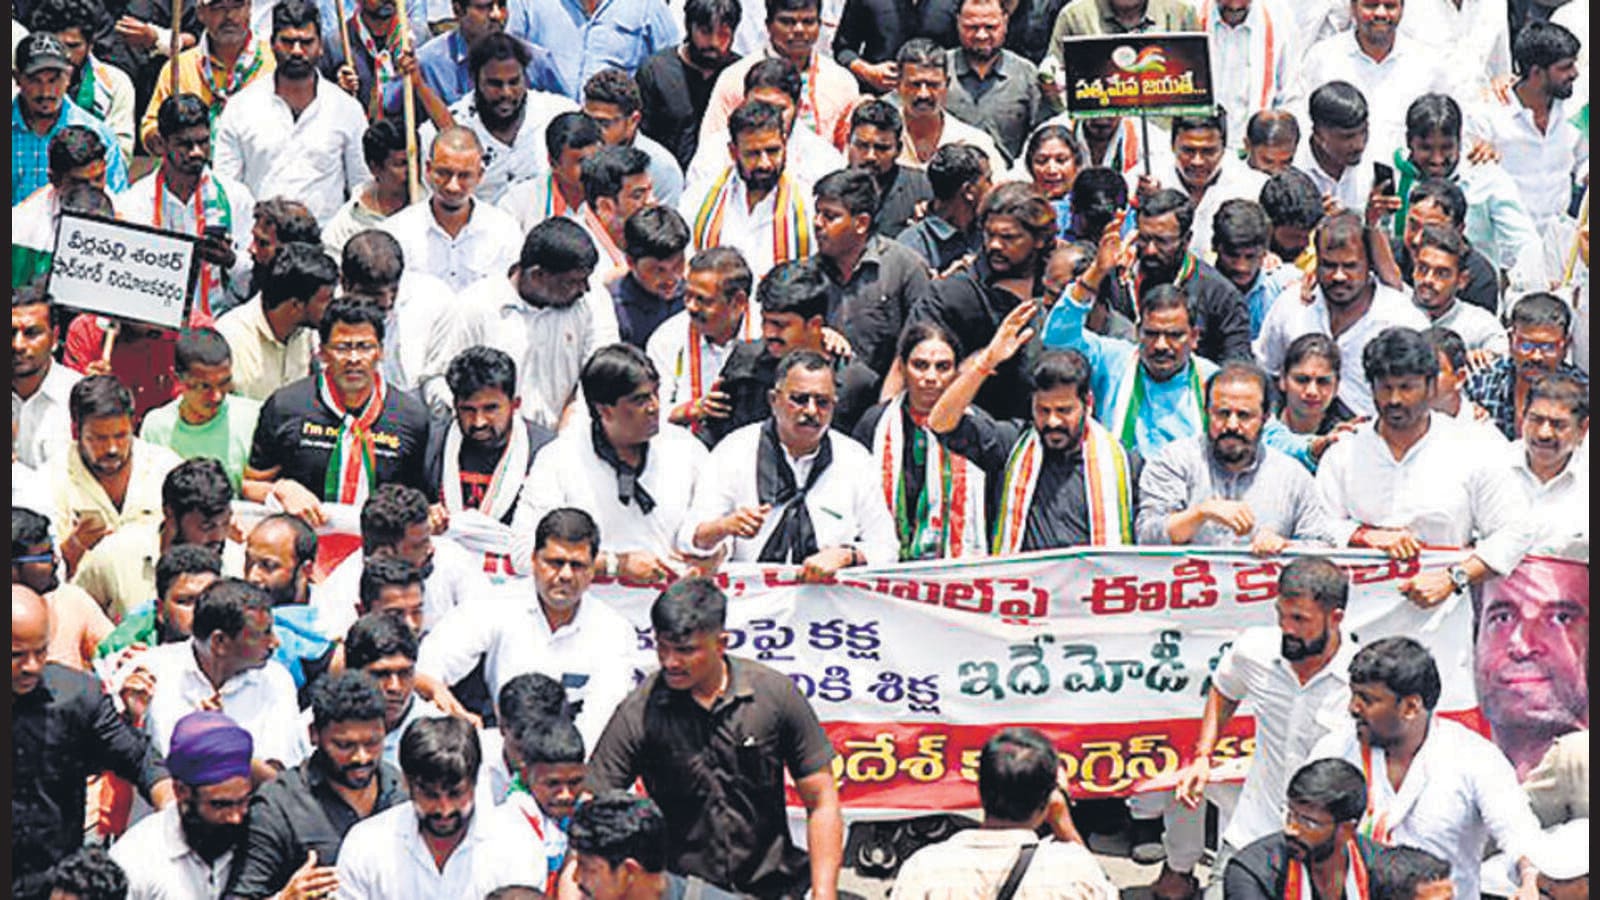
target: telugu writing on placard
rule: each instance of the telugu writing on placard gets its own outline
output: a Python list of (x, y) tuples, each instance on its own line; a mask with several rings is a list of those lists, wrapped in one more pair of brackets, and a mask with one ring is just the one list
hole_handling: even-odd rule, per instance
[(68, 212), (62, 212), (47, 290), (59, 306), (172, 328), (183, 327), (195, 274), (194, 237)]
[(1204, 35), (1166, 34), (1068, 38), (1063, 45), (1068, 109), (1074, 117), (1083, 118), (1130, 115), (1165, 115), (1210, 114), (1214, 104), (1208, 42)]

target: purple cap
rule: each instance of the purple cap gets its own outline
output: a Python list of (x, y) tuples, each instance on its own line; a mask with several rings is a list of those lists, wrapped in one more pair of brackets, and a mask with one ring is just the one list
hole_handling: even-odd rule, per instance
[(220, 711), (195, 711), (178, 720), (172, 735), (166, 765), (171, 775), (178, 781), (191, 786), (213, 785), (237, 777), (250, 777), (253, 742), (251, 735)]

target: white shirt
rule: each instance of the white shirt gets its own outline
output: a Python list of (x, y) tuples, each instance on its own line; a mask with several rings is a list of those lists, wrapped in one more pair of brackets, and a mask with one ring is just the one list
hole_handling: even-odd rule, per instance
[(276, 91), (275, 78), (259, 78), (231, 98), (215, 124), (214, 170), (244, 183), (256, 198), (287, 197), (303, 202), (319, 223), (330, 219), (354, 190), (370, 179), (360, 142), (368, 124), (361, 103), (319, 75), (316, 96), (297, 118)]
[[(1579, 73), (1590, 73), (1590, 59), (1588, 47), (1590, 28), (1590, 9), (1588, 4), (1567, 2), (1550, 13), (1549, 22), (1567, 28), (1579, 40), (1580, 47), (1577, 59)], [(1571, 101), (1575, 109), (1589, 101), (1588, 75), (1584, 75), (1575, 82)]]
[(1302, 334), (1319, 333), (1333, 337), (1342, 355), (1338, 396), (1356, 415), (1373, 416), (1375, 409), (1362, 361), (1362, 354), (1367, 343), (1388, 327), (1401, 326), (1422, 330), (1430, 326), (1426, 316), (1412, 301), (1409, 294), (1386, 287), (1373, 275), (1374, 294), (1368, 312), (1338, 336), (1332, 336), (1327, 303), (1319, 286), (1311, 304), (1302, 303), (1297, 292), (1281, 298), (1272, 305), (1252, 346), (1255, 357), (1274, 376), (1281, 374), (1289, 345)]
[(511, 265), (518, 261), (523, 241), (523, 233), (512, 216), (480, 198), (474, 201), (466, 224), (454, 238), (439, 224), (427, 199), (414, 203), (387, 219), (381, 227), (395, 237), (402, 245), (406, 270), (434, 276), (456, 293), (484, 278), (503, 278)]
[[(811, 129), (801, 126), (792, 129), (786, 143), (786, 170), (800, 182), (805, 189), (808, 197), (816, 182), (829, 173), (847, 167), (847, 157)], [(728, 146), (733, 140), (725, 128), (708, 141), (699, 142), (685, 177), (687, 184), (703, 184), (715, 179), (732, 160)]]
[(1539, 269), (1543, 254), (1542, 239), (1532, 218), (1525, 207), (1519, 187), (1498, 161), (1475, 165), (1464, 158), (1454, 173), (1456, 185), (1462, 189), (1468, 206), (1464, 231), (1469, 243), (1489, 257), (1499, 267), (1512, 270), (1512, 283), (1530, 282), (1544, 275)]
[[(664, 422), (671, 409), (692, 399), (693, 365), (688, 342), (691, 322), (687, 312), (682, 310), (660, 324), (648, 340), (646, 351), (661, 378), (660, 400)], [(700, 337), (700, 372), (702, 391), (708, 391), (719, 377), (728, 357), (741, 340), (748, 340), (759, 336), (759, 311), (753, 297), (749, 301), (740, 328), (726, 344), (717, 345), (702, 333)]]
[[(1479, 734), (1455, 722), (1435, 715), (1430, 722), (1428, 735), (1413, 760), (1397, 792), (1386, 775), (1374, 777), (1369, 785), (1378, 815), (1386, 813), (1393, 843), (1420, 848), (1450, 862), (1456, 897), (1478, 898), (1480, 868), (1487, 840), (1492, 836), (1498, 846), (1514, 859), (1527, 854), (1541, 835), (1539, 825), (1517, 780), (1516, 772), (1501, 751)], [(1346, 722), (1340, 729), (1321, 738), (1309, 758), (1339, 758), (1362, 767), (1362, 753), (1353, 722)], [(1371, 771), (1386, 774), (1386, 757), (1381, 748), (1371, 749)]]
[(1501, 155), (1501, 165), (1518, 186), (1525, 207), (1536, 223), (1543, 226), (1546, 220), (1564, 216), (1571, 199), (1572, 178), (1587, 165), (1589, 150), (1587, 137), (1569, 121), (1573, 109), (1560, 99), (1552, 102), (1546, 131), (1542, 132), (1536, 127), (1532, 112), (1512, 93), (1509, 103), (1480, 103), (1470, 109), (1466, 119), (1467, 136), (1482, 138), (1492, 144)]
[(624, 505), (618, 498), (618, 474), (595, 450), (590, 428), (571, 428), (539, 451), (529, 471), (520, 494), (512, 524), (512, 559), (515, 570), (529, 571), (536, 528), (545, 515), (556, 508), (575, 507), (594, 517), (608, 553), (645, 552), (666, 560), (673, 553), (675, 538), (689, 510), (696, 478), (708, 453), (703, 444), (681, 427), (666, 425), (648, 443), (644, 468), (637, 481), (656, 503), (648, 515), (634, 502)]
[(1449, 310), (1431, 323), (1434, 327), (1447, 328), (1460, 335), (1468, 350), (1487, 349), (1501, 356), (1509, 353), (1509, 341), (1506, 329), (1493, 314), (1478, 306), (1456, 299)]
[[(447, 715), (430, 701), (414, 693), (410, 703), (400, 723), (393, 729), (386, 732), (384, 738), (382, 760), (399, 770), (400, 766), (399, 754), (401, 741), (406, 730), (412, 722), (422, 719), (443, 718)], [(482, 763), (487, 766), (490, 760), (486, 752)]]
[(474, 809), (462, 840), (439, 869), (419, 832), (417, 811), (411, 802), (405, 802), (355, 824), (345, 836), (337, 861), (338, 900), (435, 900), (482, 897), (501, 886), (519, 884), (536, 886), (544, 884), (543, 860), (530, 853), (517, 834), (503, 828), (491, 809)]
[(1292, 166), (1308, 175), (1316, 186), (1320, 194), (1333, 197), (1344, 209), (1361, 214), (1365, 209), (1373, 183), (1372, 161), (1376, 159), (1375, 142), (1370, 140), (1365, 154), (1357, 164), (1345, 167), (1337, 179), (1326, 172), (1316, 160), (1311, 147), (1310, 125), (1302, 122), (1302, 137)]
[[(1198, 256), (1205, 257), (1212, 249), (1214, 219), (1222, 204), (1231, 199), (1259, 200), (1261, 190), (1267, 180), (1267, 175), (1250, 167), (1230, 153), (1225, 152), (1215, 176), (1195, 208), (1189, 249)], [(1189, 194), (1169, 146), (1152, 152), (1153, 168), (1160, 186)], [(1136, 194), (1141, 168), (1125, 174), (1125, 178), (1129, 183), (1130, 195)]]
[[(538, 846), (542, 851), (547, 867), (551, 865), (560, 866), (568, 850), (568, 836), (557, 821), (548, 817), (531, 794), (519, 791), (507, 795), (494, 809), (494, 815), (498, 817), (506, 831), (517, 835), (526, 846)], [(544, 881), (532, 886), (543, 888)]]
[[(483, 161), (485, 172), (475, 194), (487, 203), (498, 204), (510, 183), (532, 178), (549, 170), (545, 131), (552, 119), (563, 112), (578, 110), (578, 106), (568, 97), (531, 89), (527, 93), (522, 117), (512, 143), (508, 145), (493, 135), (483, 122), (476, 107), (476, 92), (468, 92), (449, 107), (455, 124), (473, 130), (484, 149)], [(419, 142), (423, 160), (431, 159), (431, 147), (437, 132), (431, 121), (421, 126)]]
[[(424, 602), (422, 634), (426, 635), (448, 611), (489, 589), (490, 585), (480, 559), (447, 537), (435, 536), (431, 539), (434, 547), (433, 572), (424, 580), (423, 591)], [(359, 616), (359, 584), (365, 561), (362, 553), (358, 552), (346, 557), (312, 592), (311, 605), (316, 609), (318, 623), (325, 633), (336, 636), (344, 635)]]
[(233, 849), (227, 850), (209, 864), (189, 846), (182, 830), (179, 805), (174, 804), (137, 822), (110, 847), (109, 854), (128, 877), (128, 900), (220, 900), (227, 885), (233, 861)]
[(416, 389), (428, 376), (446, 370), (450, 360), (433, 360), (427, 354), (433, 347), (433, 335), (456, 311), (457, 293), (439, 278), (407, 266), (401, 276), (393, 306), (386, 318), (383, 346), (382, 372), (387, 383), (404, 390)]
[(1397, 35), (1389, 54), (1380, 62), (1369, 57), (1360, 47), (1353, 30), (1324, 39), (1309, 50), (1302, 65), (1300, 87), (1296, 94), (1303, 142), (1310, 135), (1311, 122), (1308, 109), (1310, 96), (1318, 87), (1335, 80), (1347, 82), (1359, 89), (1366, 101), (1369, 112), (1369, 145), (1379, 149), (1404, 145), (1406, 112), (1411, 102), (1424, 93), (1434, 92), (1452, 94), (1464, 86), (1454, 82), (1442, 63), (1442, 57), (1426, 45), (1414, 41), (1403, 31)]
[[(838, 436), (830, 429), (822, 438), (832, 445), (833, 460), (804, 497), (819, 549), (851, 545), (861, 551), (869, 565), (887, 565), (898, 560), (899, 546), (894, 523), (882, 495), (871, 454), (853, 439)], [(696, 487), (693, 504), (678, 538), (679, 550), (691, 556), (709, 556), (718, 548), (704, 549), (694, 546), (695, 527), (744, 507), (760, 506), (757, 479), (759, 447), (763, 423), (752, 423), (729, 434), (711, 451)], [(754, 538), (732, 538), (731, 561), (755, 561), (775, 529), (784, 509), (775, 505)], [(820, 450), (798, 460), (780, 448), (798, 486), (805, 485)]]
[(1529, 553), (1589, 561), (1589, 474), (1587, 454), (1575, 451), (1563, 470), (1547, 482), (1541, 482), (1528, 465), (1526, 447), (1523, 439), (1509, 444), (1509, 462), (1524, 508), (1538, 510), (1535, 541)]
[(1287, 784), (1318, 739), (1348, 720), (1349, 689), (1347, 668), (1357, 649), (1347, 634), (1340, 634), (1340, 647), (1332, 659), (1303, 685), (1282, 653), (1282, 632), (1276, 627), (1245, 628), (1219, 661), (1212, 677), (1215, 689), (1225, 698), (1246, 704), (1256, 723), (1256, 749), (1237, 804), (1222, 839), (1236, 850), (1282, 828)]
[[(999, 177), (1007, 170), (1008, 164), (990, 135), (986, 132), (961, 120), (946, 110), (943, 115), (941, 131), (935, 149), (957, 143), (967, 144), (981, 150), (988, 159), (992, 175)], [(911, 169), (926, 170), (929, 161), (919, 160), (909, 129), (903, 128), (901, 135), (902, 150), (897, 160), (899, 164)]]
[[(753, 209), (749, 206), (746, 183), (736, 170), (730, 177), (729, 192), (725, 205), (719, 244), (740, 250), (757, 284), (775, 266), (774, 251), (774, 220), (778, 190), (774, 187)], [(679, 211), (692, 228), (699, 211), (716, 185), (715, 179), (690, 182), (680, 200)], [(812, 204), (811, 193), (807, 190), (804, 199), (805, 209), (810, 212)], [(695, 250), (695, 242), (691, 240), (690, 251)]]
[(1080, 843), (1040, 839), (1025, 829), (992, 829), (974, 828), (960, 831), (944, 841), (921, 848), (907, 859), (897, 876), (889, 897), (893, 900), (964, 900), (996, 896), (1009, 874), (1022, 845), (1037, 842), (1039, 848), (1017, 888), (1016, 900), (1041, 900), (1071, 897), (1081, 900), (1113, 900), (1119, 893), (1090, 851)]
[[(203, 177), (215, 179), (229, 210), (230, 237), (237, 261), (227, 275), (235, 284), (248, 281), (252, 264), (249, 248), (252, 240), (255, 200), (249, 190), (236, 180), (213, 172), (208, 168)], [(117, 214), (125, 221), (155, 226), (155, 186), (158, 172), (153, 172), (134, 183), (125, 191), (114, 197)], [(195, 212), (196, 197), (192, 195), (187, 202), (165, 188), (162, 193), (161, 228), (188, 235), (199, 235), (199, 226)], [(210, 298), (214, 307), (220, 301), (220, 293)]]
[(1303, 49), (1296, 44), (1297, 30), (1294, 17), (1274, 8), (1270, 0), (1253, 0), (1244, 21), (1238, 27), (1227, 24), (1210, 3), (1199, 4), (1210, 42), (1215, 98), (1226, 112), (1227, 144), (1230, 148), (1243, 148), (1248, 119), (1258, 110), (1288, 106), (1298, 85), (1299, 62)]
[(1399, 30), (1400, 36), (1424, 46), (1433, 57), (1451, 61), (1452, 77), (1465, 79), (1463, 87), (1475, 92), (1488, 86), (1492, 78), (1511, 74), (1509, 30), (1506, 0), (1458, 0), (1437, 0), (1411, 0), (1404, 5)]
[(555, 430), (568, 403), (575, 395), (582, 364), (597, 348), (619, 341), (614, 307), (610, 295), (591, 277), (590, 290), (568, 307), (536, 307), (522, 300), (508, 277), (501, 275), (483, 279), (461, 293), (470, 307), (461, 309), (449, 352), (431, 354), (437, 359), (450, 359), (463, 348), (483, 344), (506, 352), (516, 364), (522, 417)]
[(1278, 14), (1278, 20), (1293, 28), (1295, 47), (1301, 59), (1321, 39), (1351, 28), (1350, 4), (1339, 0), (1272, 0), (1274, 9)]
[(1474, 553), (1496, 573), (1508, 573), (1519, 563), (1533, 539), (1535, 525), (1525, 513), (1524, 502), (1500, 454), (1484, 451), (1491, 446), (1458, 421), (1433, 412), (1427, 433), (1397, 461), (1373, 423), (1365, 424), (1330, 447), (1321, 460), (1316, 481), (1331, 515), (1338, 545), (1345, 545), (1358, 526), (1390, 529), (1407, 528), (1422, 544), (1445, 547), (1474, 547)]
[(257, 401), (266, 401), (275, 390), (309, 375), (312, 356), (315, 351), (315, 329), (299, 327), (284, 342), (277, 339), (266, 317), (262, 299), (259, 295), (220, 316), (214, 327), (228, 343), (232, 361), (234, 392)]
[(301, 720), (293, 677), (280, 663), (270, 659), (261, 667), (236, 674), (216, 690), (199, 667), (192, 639), (149, 649), (142, 662), (157, 679), (147, 712), (145, 726), (159, 752), (164, 756), (169, 752), (171, 735), (179, 719), (200, 708), (200, 703), (217, 693), (222, 697), (222, 712), (250, 734), (254, 742), (253, 759), (278, 761), (288, 768), (300, 763), (311, 751), (305, 725)]
[(522, 234), (546, 219), (556, 215), (564, 216), (576, 222), (580, 222), (578, 211), (582, 204), (582, 198), (577, 205), (562, 209), (564, 201), (549, 174), (541, 174), (530, 179), (516, 181), (508, 185), (499, 202), (500, 207), (514, 216)]
[(492, 612), (481, 606), (464, 606), (445, 616), (421, 644), (417, 669), (452, 684), (467, 675), (482, 657), (485, 682), (496, 698), (508, 680), (529, 672), (540, 672), (562, 683), (573, 706), (580, 709), (575, 721), (588, 749), (592, 750), (615, 709), (634, 687), (631, 651), (638, 643), (637, 631), (623, 616), (592, 598), (581, 599), (573, 620), (553, 632), (539, 600), (533, 596), (532, 581), (521, 580), (499, 587), (486, 602), (495, 604)]
[[(18, 426), (14, 447), (18, 461), (27, 466), (42, 468), (52, 456), (69, 450), (71, 442), (71, 421), (69, 403), (71, 389), (84, 376), (52, 358), (44, 377), (31, 397), (22, 399), (13, 388), (12, 397), (13, 420)], [(37, 510), (43, 514), (49, 510)]]

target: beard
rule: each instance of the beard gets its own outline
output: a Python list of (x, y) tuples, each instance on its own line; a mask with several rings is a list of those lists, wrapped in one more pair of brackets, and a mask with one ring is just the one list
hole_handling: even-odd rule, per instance
[(705, 70), (715, 70), (724, 67), (732, 55), (714, 50), (704, 50), (695, 46), (691, 41), (685, 44), (691, 64)]
[(316, 71), (316, 62), (300, 57), (287, 57), (278, 61), (277, 68), (279, 73), (292, 80), (298, 80), (313, 76)]
[(1315, 639), (1308, 641), (1286, 634), (1282, 635), (1281, 650), (1281, 656), (1291, 662), (1297, 662), (1318, 655), (1326, 650), (1331, 640), (1331, 631), (1325, 628), (1321, 636)]
[(156, 621), (156, 631), (158, 644), (177, 643), (188, 639), (192, 635), (183, 633), (166, 620), (158, 615)]
[(206, 861), (213, 861), (228, 851), (240, 845), (247, 831), (247, 824), (219, 825), (208, 823), (201, 819), (198, 812), (192, 805), (188, 805), (180, 812), (180, 823), (186, 844)]
[(520, 102), (507, 115), (501, 115), (496, 109), (497, 104), (488, 102), (478, 95), (475, 99), (475, 107), (485, 127), (493, 131), (499, 131), (504, 129), (515, 122), (525, 109), (526, 101)]
[(740, 177), (746, 184), (748, 190), (761, 192), (770, 191), (776, 188), (782, 173), (782, 169), (775, 169), (764, 171), (745, 171), (742, 166), (738, 168)]
[(470, 820), (472, 813), (470, 809), (464, 813), (453, 813), (447, 816), (437, 816), (431, 815), (420, 817), (418, 821), (419, 829), (423, 832), (434, 837), (445, 838), (459, 834), (466, 829)]
[[(1235, 465), (1250, 461), (1256, 455), (1257, 444), (1238, 431), (1225, 431), (1210, 443), (1212, 456), (1219, 462), (1225, 465)], [(1228, 438), (1235, 442), (1225, 446), (1222, 442)]]
[(269, 596), (273, 607), (292, 605), (297, 602), (299, 584), (298, 577), (294, 577), (283, 584), (263, 587)]
[(1334, 841), (1332, 840), (1313, 846), (1294, 838), (1286, 838), (1291, 856), (1307, 863), (1321, 863), (1333, 855), (1336, 846)]

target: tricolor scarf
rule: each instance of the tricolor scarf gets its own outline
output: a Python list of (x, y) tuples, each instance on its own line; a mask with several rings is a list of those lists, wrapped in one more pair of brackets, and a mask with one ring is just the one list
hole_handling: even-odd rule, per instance
[[(1090, 161), (1095, 165), (1107, 167), (1125, 175), (1135, 170), (1143, 159), (1139, 139), (1139, 128), (1134, 118), (1128, 117), (1120, 121), (1116, 136), (1108, 145), (1103, 159)], [(1077, 132), (1082, 139), (1081, 128)]]
[(90, 55), (80, 69), (80, 82), (79, 87), (73, 98), (74, 103), (101, 121), (105, 121), (109, 112), (112, 98), (110, 80), (102, 81), (97, 70), (102, 64)]
[(214, 70), (208, 38), (199, 51), (201, 80), (209, 89), (212, 95), (209, 107), (213, 125), (230, 97), (249, 84), (262, 67), (265, 59), (264, 42), (252, 34), (247, 39), (247, 43), (223, 81)]
[(339, 428), (326, 470), (322, 500), (357, 506), (362, 504), (376, 484), (374, 446), (372, 429), (384, 409), (387, 391), (381, 373), (373, 371), (373, 390), (365, 407), (358, 413), (353, 413), (345, 408), (327, 381), (325, 373), (316, 374), (316, 386), (322, 403), (340, 417)]
[[(1348, 862), (1344, 894), (1349, 895), (1344, 900), (1366, 900), (1370, 895), (1369, 877), (1366, 863), (1355, 838), (1346, 843)], [(1313, 894), (1312, 880), (1303, 862), (1289, 858), (1282, 900), (1312, 900)]]
[[(526, 429), (520, 419), (514, 418), (507, 443), (494, 469), (482, 503), (478, 509), (494, 520), (502, 520), (513, 508), (530, 463), (530, 445)], [(448, 511), (454, 513), (466, 510), (461, 489), (460, 454), (464, 438), (458, 423), (452, 420), (445, 437), (441, 497)]]
[(54, 186), (46, 183), (14, 208), (12, 213), (13, 235), (11, 240), (12, 282), (13, 287), (24, 285), (47, 273), (52, 265), (57, 223), (60, 211), (58, 194)]
[[(358, 12), (349, 17), (351, 32), (372, 60), (373, 78), (373, 88), (368, 103), (368, 118), (374, 122), (383, 118), (383, 100), (385, 87), (400, 78), (395, 65), (395, 58), (403, 47), (398, 15), (393, 17), (388, 33), (382, 36), (381, 48), (372, 32), (367, 27)], [(353, 67), (355, 61), (349, 61)]]
[[(203, 171), (194, 192), (192, 202), (195, 224), (195, 234), (202, 237), (209, 222), (214, 222), (222, 226), (231, 237), (233, 221), (230, 202), (222, 185), (209, 171)], [(200, 303), (196, 315), (209, 319), (213, 315), (210, 299), (212, 287), (222, 287), (225, 276), (215, 264), (203, 265), (200, 280)], [(163, 165), (155, 174), (153, 209), (153, 224), (156, 228), (170, 230), (164, 222), (164, 205), (168, 194)]]
[[(1136, 262), (1136, 256), (1126, 255), (1120, 267), (1120, 278), (1123, 290), (1127, 293), (1131, 307), (1137, 316), (1145, 279), (1142, 269)], [(1173, 287), (1181, 289), (1196, 272), (1198, 267), (1198, 259), (1192, 252), (1186, 251), (1177, 272), (1170, 283)], [(1128, 247), (1125, 254), (1134, 248)]]
[[(1388, 806), (1380, 812), (1377, 808), (1377, 792), (1374, 777), (1373, 749), (1367, 741), (1360, 741), (1363, 776), (1367, 785), (1367, 802), (1365, 810), (1357, 828), (1358, 832), (1381, 846), (1391, 846), (1393, 842), (1392, 835), (1393, 824), (1389, 814), (1395, 810)], [(1395, 819), (1401, 818), (1409, 809), (1409, 805)], [(1387, 778), (1386, 773), (1380, 772), (1376, 777)]]
[[(1113, 392), (1115, 403), (1107, 420), (1107, 424), (1125, 447), (1132, 448), (1137, 447), (1137, 424), (1140, 412), (1145, 405), (1148, 379), (1142, 361), (1135, 359), (1125, 371), (1121, 382)], [(1192, 358), (1188, 365), (1187, 383), (1201, 418), (1201, 431), (1205, 429), (1206, 413), (1203, 390), (1196, 366)]]
[[(687, 337), (684, 346), (679, 348), (675, 362), (674, 383), (681, 379), (687, 366), (690, 383), (690, 395), (683, 403), (692, 404), (706, 394), (706, 382), (703, 367), (702, 333), (693, 319), (689, 318), (687, 324)], [(740, 340), (753, 340), (756, 336), (752, 312), (747, 302), (739, 330)], [(690, 429), (698, 435), (702, 426), (701, 420), (695, 419)]]
[(553, 171), (545, 176), (546, 184), (546, 194), (542, 220), (564, 215), (568, 212), (569, 207), (558, 186)]
[[(1275, 25), (1270, 9), (1261, 4), (1255, 4), (1251, 11), (1260, 11), (1260, 28), (1251, 28), (1248, 62), (1250, 69), (1260, 73), (1261, 83), (1255, 91), (1250, 110), (1234, 111), (1245, 115), (1270, 107), (1275, 94), (1273, 87), (1277, 80), (1277, 69), (1279, 58), (1275, 32)], [(1200, 19), (1201, 30), (1209, 34), (1214, 5), (1212, 0), (1205, 0), (1201, 8)]]
[[(798, 189), (792, 176), (786, 171), (780, 175), (776, 190), (773, 227), (773, 265), (792, 260), (801, 259), (812, 254), (811, 224), (804, 199), (804, 191)], [(695, 248), (704, 249), (720, 245), (724, 216), (736, 182), (734, 166), (727, 166), (711, 186), (694, 219), (693, 232)]]
[[(1132, 544), (1131, 473), (1126, 452), (1106, 429), (1092, 419), (1085, 419), (1082, 443), (1082, 462), (1090, 529), (1090, 544), (1096, 546), (1124, 546)], [(1044, 447), (1038, 431), (1030, 426), (1012, 449), (1005, 468), (993, 555), (1010, 555), (1020, 552), (1029, 514), (1043, 461)]]
[(886, 501), (895, 519), (902, 560), (911, 560), (981, 556), (984, 552), (984, 477), (982, 471), (965, 458), (948, 451), (926, 425), (918, 423), (924, 457), (925, 479), (921, 496), (913, 501), (908, 496), (902, 456), (913, 451), (906, 433), (903, 410), (907, 395), (903, 391), (889, 401), (874, 429), (871, 448), (879, 464), (880, 478)]
[(609, 286), (628, 273), (627, 259), (622, 249), (618, 247), (591, 206), (585, 204), (582, 208), (582, 222), (591, 235), (607, 265), (601, 272), (603, 283)]

